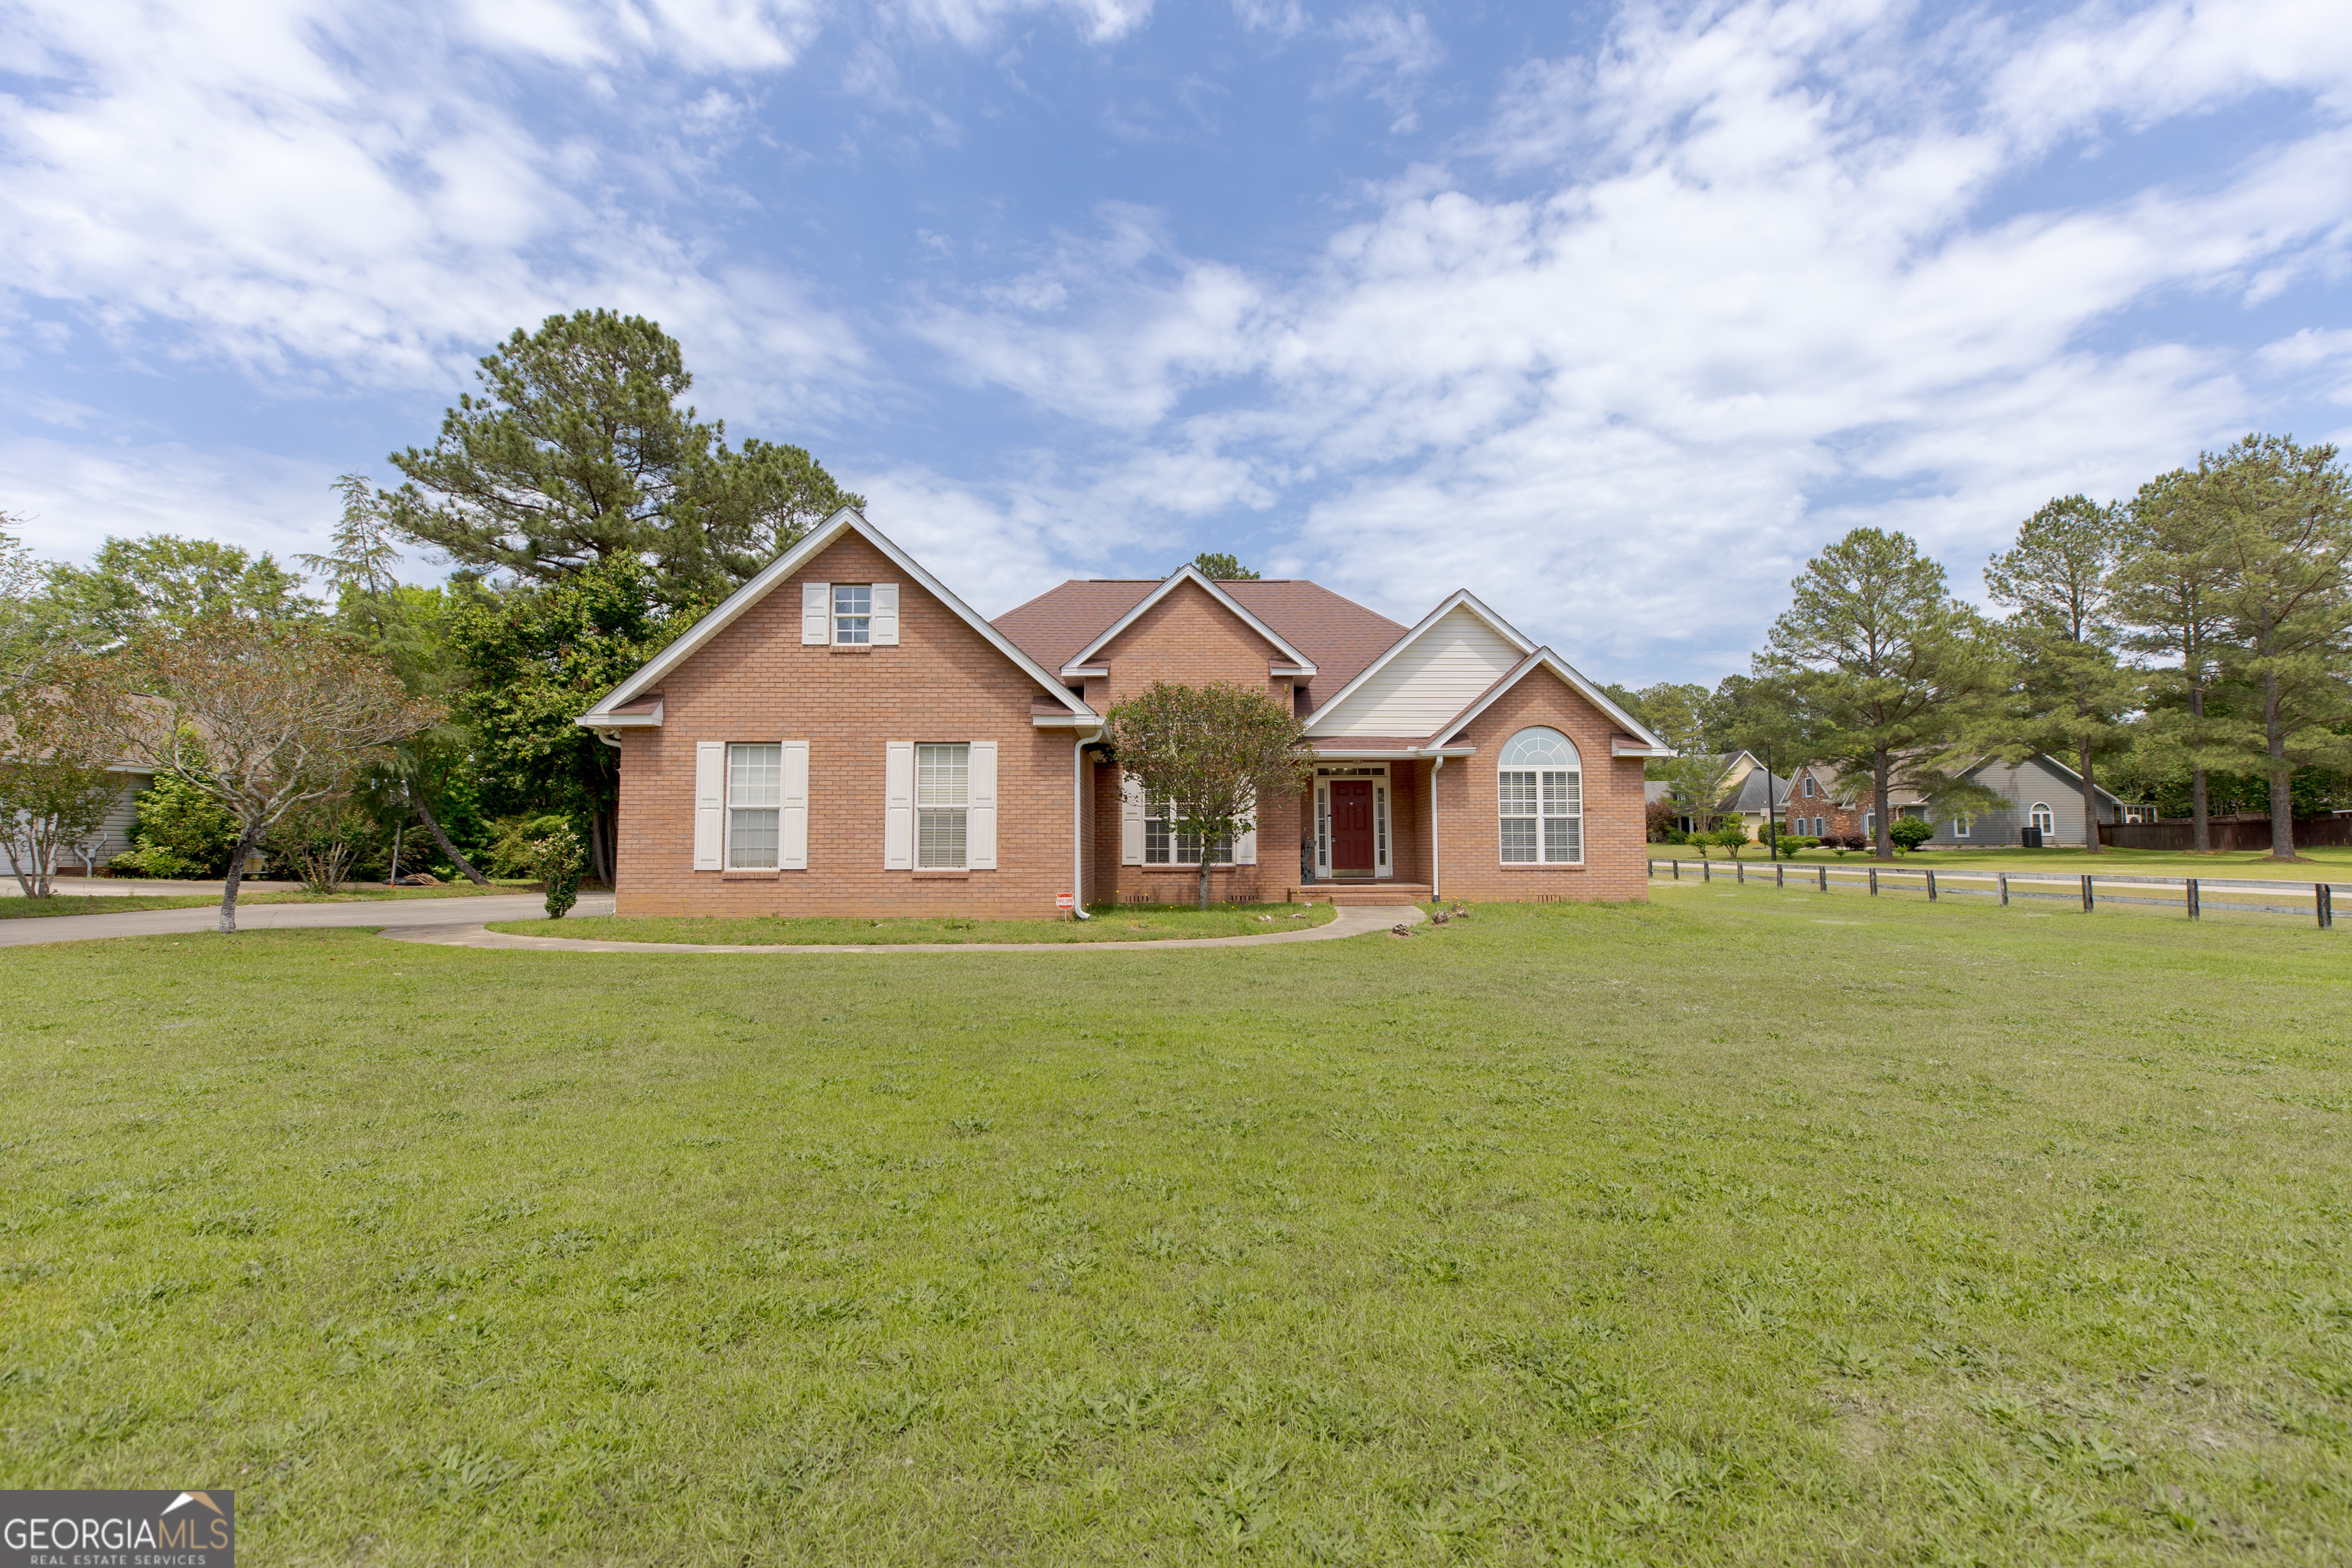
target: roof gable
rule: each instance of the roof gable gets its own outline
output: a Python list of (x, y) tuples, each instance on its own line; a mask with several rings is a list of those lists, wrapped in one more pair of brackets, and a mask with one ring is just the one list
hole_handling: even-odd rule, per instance
[(576, 723), (601, 728), (619, 709), (647, 691), (780, 584), (847, 532), (856, 532), (1034, 679), (1067, 711), (1091, 719), (1095, 714), (1076, 694), (962, 601), (854, 509), (843, 508), (779, 556), (589, 710)]
[(1452, 595), (1318, 707), (1305, 726), (1311, 736), (1431, 734), (1534, 650), (1534, 645), (1465, 590)]
[[(1999, 756), (1990, 756), (1966, 769), (1961, 777), (1972, 777), (1986, 768), (1998, 764), (2006, 765), (2013, 774), (2028, 766), (2037, 767), (2055, 784), (2071, 793), (2079, 794), (2083, 781), (2080, 773), (2047, 753), (2036, 752), (2011, 763)], [(2092, 787), (2095, 794), (2111, 803), (2122, 805), (2121, 797), (2094, 781)]]
[(1461, 731), (1502, 696), (1537, 668), (1548, 668), (1624, 731), (1632, 745), (1612, 744), (1613, 757), (1666, 757), (1674, 754), (1666, 743), (1549, 647), (1538, 647), (1463, 710), (1444, 722), (1423, 750), (1433, 752), (1448, 746)]
[(1298, 673), (1310, 676), (1318, 672), (1313, 661), (1223, 587), (1189, 563), (1177, 569), (1107, 627), (1068, 658), (1061, 668), (1065, 677), (1075, 672), (1176, 589), (1188, 583), (1204, 591), (1216, 603), (1260, 636)]

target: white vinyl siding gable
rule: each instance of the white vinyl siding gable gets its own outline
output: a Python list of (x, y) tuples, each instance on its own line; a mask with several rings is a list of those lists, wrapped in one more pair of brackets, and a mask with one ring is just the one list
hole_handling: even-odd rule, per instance
[(1467, 607), (1457, 605), (1402, 649), (1353, 692), (1315, 720), (1312, 732), (1318, 736), (1426, 736), (1454, 717), (1518, 664), (1525, 655)]

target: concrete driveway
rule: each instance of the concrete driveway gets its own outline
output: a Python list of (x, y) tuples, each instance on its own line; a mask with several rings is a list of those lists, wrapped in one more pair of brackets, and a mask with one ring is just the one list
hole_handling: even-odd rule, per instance
[[(268, 904), (239, 908), (237, 918), (239, 931), (274, 929), (320, 928), (478, 926), (486, 921), (533, 919), (543, 915), (544, 900), (538, 893), (320, 904)], [(217, 925), (217, 905), (158, 910), (0, 920), (0, 948), (113, 938), (215, 931)], [(611, 914), (614, 901), (608, 894), (581, 897), (575, 911), (583, 915)]]

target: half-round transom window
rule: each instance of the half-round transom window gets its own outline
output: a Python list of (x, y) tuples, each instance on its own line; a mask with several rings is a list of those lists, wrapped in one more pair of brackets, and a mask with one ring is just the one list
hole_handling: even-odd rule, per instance
[(1573, 743), (1560, 732), (1546, 727), (1532, 727), (1517, 731), (1503, 748), (1497, 764), (1500, 859), (1506, 865), (1578, 864), (1581, 862), (1581, 815), (1580, 759)]
[(1525, 729), (1516, 733), (1502, 750), (1499, 765), (1505, 768), (1550, 768), (1580, 769), (1580, 758), (1576, 747), (1565, 735), (1553, 729), (1540, 726)]

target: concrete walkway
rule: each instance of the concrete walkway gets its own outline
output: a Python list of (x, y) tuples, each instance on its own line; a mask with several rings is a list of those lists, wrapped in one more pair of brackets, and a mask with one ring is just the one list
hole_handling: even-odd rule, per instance
[[(1338, 940), (1384, 931), (1397, 924), (1417, 925), (1426, 917), (1417, 906), (1341, 906), (1332, 922), (1312, 929), (1219, 938), (1080, 942), (776, 945), (656, 943), (530, 936), (489, 931), (483, 923), (404, 926), (383, 934), (405, 942), (488, 949), (651, 954), (745, 954), (1066, 953), (1105, 950), (1129, 952), (1223, 948)], [(533, 918), (534, 911), (519, 916), (492, 916), (503, 920)], [(589, 910), (583, 899), (580, 912), (610, 912)]]
[[(480, 930), (483, 921), (532, 919), (543, 915), (543, 896), (528, 894), (313, 904), (294, 903), (240, 906), (236, 916), (239, 931), (277, 929), (380, 927), (394, 931), (422, 926)], [(212, 932), (217, 929), (217, 904), (208, 906), (126, 912), (0, 920), (0, 948), (123, 937)], [(612, 913), (613, 901), (610, 894), (583, 897), (575, 908), (583, 915)]]

